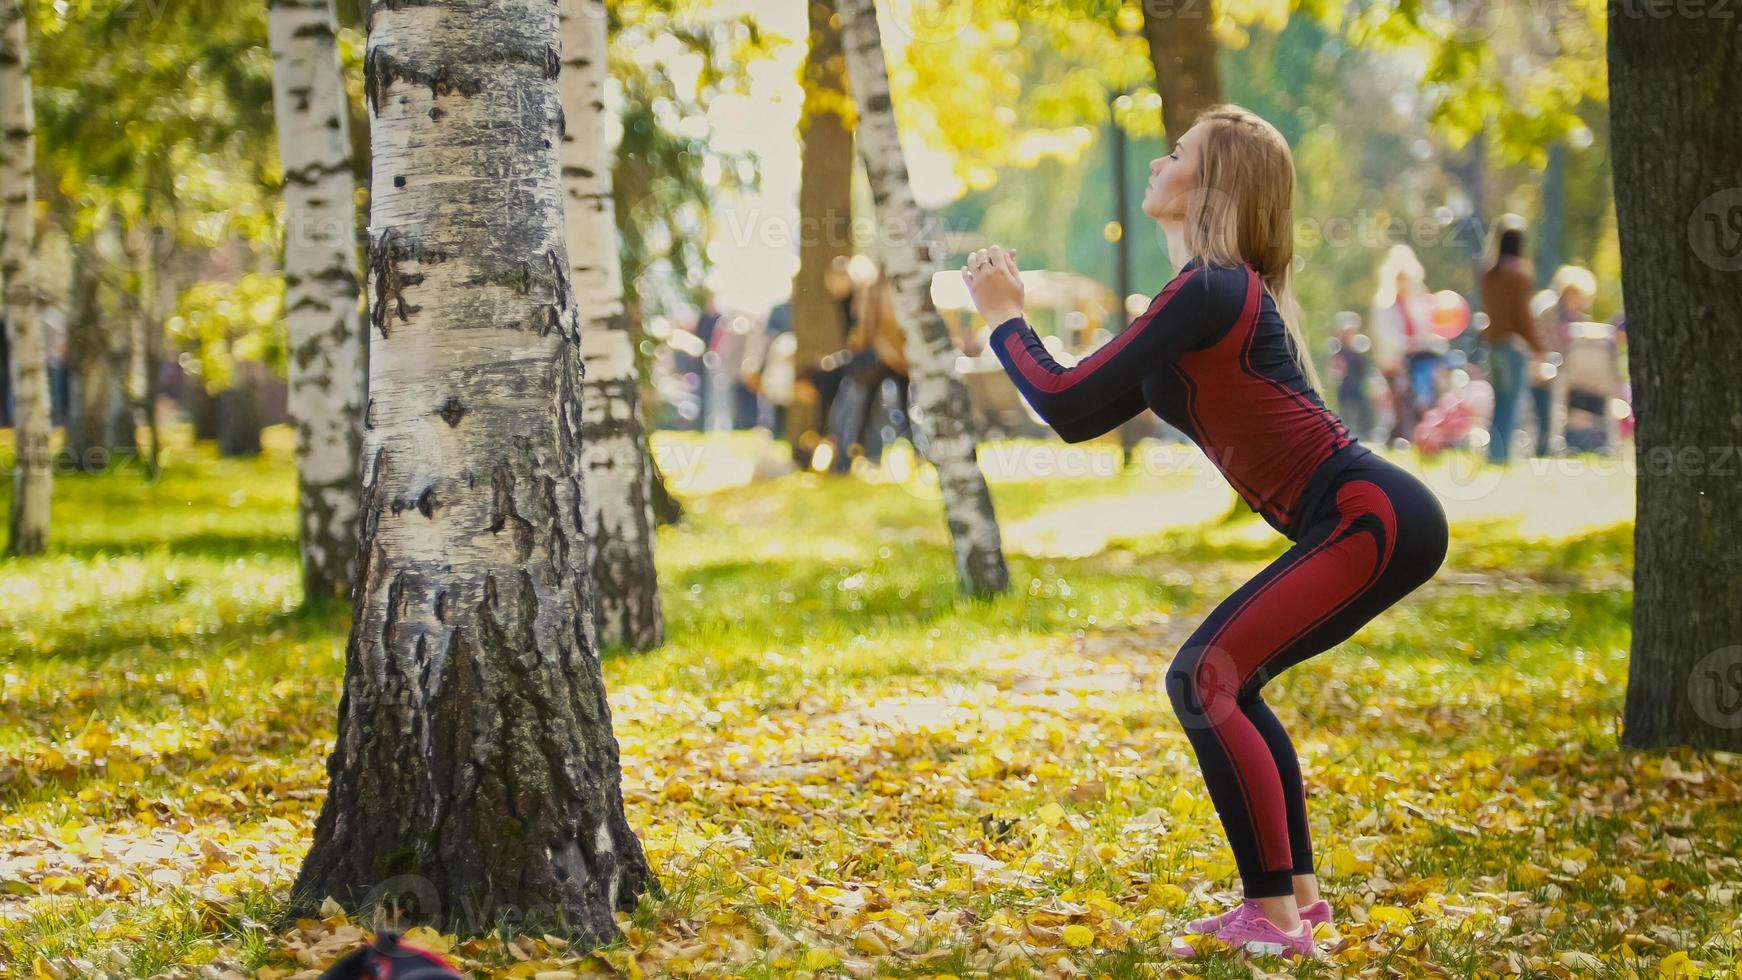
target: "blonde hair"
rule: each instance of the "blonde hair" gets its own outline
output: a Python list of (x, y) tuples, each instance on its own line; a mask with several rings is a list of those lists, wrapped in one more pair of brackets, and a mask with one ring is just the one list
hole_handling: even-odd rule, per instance
[(1421, 284), (1425, 282), (1425, 269), (1410, 246), (1403, 243), (1396, 243), (1387, 252), (1380, 266), (1373, 304), (1375, 312), (1391, 306), (1397, 302), (1397, 277), (1403, 273), (1414, 283)]
[(1295, 361), (1311, 388), (1320, 389), (1319, 377), (1301, 333), (1301, 312), (1293, 290), (1294, 237), (1293, 198), (1295, 175), (1291, 151), (1282, 135), (1266, 120), (1239, 105), (1223, 104), (1204, 109), (1193, 125), (1203, 127), (1199, 146), (1200, 170), (1197, 188), (1188, 196), (1184, 232), (1186, 249), (1193, 255), (1221, 265), (1251, 264), (1258, 272), (1285, 325)]
[(1574, 265), (1562, 265), (1555, 273), (1550, 286), (1556, 295), (1562, 294), (1570, 286), (1578, 289), (1588, 298), (1595, 298), (1598, 286), (1595, 276), (1589, 269)]

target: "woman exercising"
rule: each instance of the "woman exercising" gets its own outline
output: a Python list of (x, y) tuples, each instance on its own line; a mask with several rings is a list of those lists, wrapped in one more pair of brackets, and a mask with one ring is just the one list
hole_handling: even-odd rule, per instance
[[(1126, 330), (1070, 369), (1055, 362), (1023, 317), (1023, 290), (1013, 252), (996, 247), (973, 252), (962, 272), (979, 312), (994, 328), (988, 342), (1027, 401), (1067, 442), (1080, 442), (1110, 431), (1147, 407), (1192, 438), (1252, 510), (1293, 543), (1289, 549), (1216, 607), (1179, 651), (1165, 676), (1169, 696), (1192, 746), (1236, 860), (1246, 900), (1230, 911), (1194, 921), (1186, 929), (1253, 953), (1314, 956), (1313, 926), (1330, 920), (1330, 906), (1318, 894), (1299, 763), (1290, 739), (1260, 694), (1267, 680), (1295, 664), (1336, 645), (1432, 576), (1445, 558), (1448, 529), (1441, 503), (1420, 480), (1361, 445), (1317, 394), (1317, 375), (1304, 350), (1293, 291), (1292, 154), (1277, 129), (1246, 109), (1225, 104), (1208, 110), (1152, 167), (1141, 209), (1162, 227), (1178, 273)], [(1184, 937), (1174, 940), (1173, 952), (1190, 957), (1205, 948)]]

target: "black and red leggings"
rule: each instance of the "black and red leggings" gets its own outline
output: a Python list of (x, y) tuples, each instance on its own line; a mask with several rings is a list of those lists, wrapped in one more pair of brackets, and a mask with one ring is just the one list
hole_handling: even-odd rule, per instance
[(1260, 694), (1265, 683), (1282, 671), (1349, 638), (1363, 625), (1433, 576), (1445, 557), (1448, 535), (1446, 516), (1436, 496), (1413, 475), (1373, 453), (1350, 464), (1320, 496), (1293, 546), (1215, 608), (1175, 657), (1165, 679), (1172, 704), (1193, 746), (1212, 799), (1231, 844), (1247, 898), (1291, 895), (1293, 875), (1314, 874), (1301, 771), (1292, 742)]

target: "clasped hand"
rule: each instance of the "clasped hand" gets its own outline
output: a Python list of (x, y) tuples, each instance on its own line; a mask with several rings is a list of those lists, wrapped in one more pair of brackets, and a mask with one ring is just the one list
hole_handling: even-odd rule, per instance
[(987, 324), (994, 327), (1023, 313), (1024, 289), (1015, 260), (1016, 250), (1005, 250), (998, 246), (972, 251), (962, 269), (963, 277), (976, 308)]

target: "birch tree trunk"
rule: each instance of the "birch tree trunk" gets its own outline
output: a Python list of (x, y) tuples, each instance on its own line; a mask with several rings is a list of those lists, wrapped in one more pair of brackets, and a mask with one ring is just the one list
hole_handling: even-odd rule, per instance
[(41, 330), (35, 282), (34, 200), (35, 182), (34, 162), (35, 142), (27, 24), (20, 0), (0, 0), (0, 278), (3, 282), (14, 407), (15, 458), (7, 552), (14, 555), (37, 555), (46, 548), (52, 491), (51, 426), (45, 343)]
[[(852, 132), (845, 117), (850, 105), (841, 35), (833, 0), (809, 0), (809, 45), (803, 70), (804, 102), (799, 126), (802, 151), (799, 203), (799, 268), (794, 279), (791, 304), (796, 381), (811, 378), (825, 356), (842, 348), (845, 331), (837, 302), (826, 288), (825, 273), (837, 257), (852, 256), (851, 191), (854, 145)], [(787, 436), (796, 465), (808, 469), (826, 426), (819, 394), (811, 383), (796, 385), (787, 421)]]
[(1608, 42), (1614, 183), (1636, 428), (1637, 501), (1632, 642), (1621, 742), (1632, 748), (1690, 747), (1742, 752), (1742, 480), (1742, 393), (1734, 374), (1742, 355), (1742, 134), (1733, 123), (1742, 94), (1742, 50), (1728, 21), (1682, 15), (1654, 16), (1650, 9), (1610, 0)]
[(565, 125), (561, 152), (570, 279), (581, 316), (582, 353), (587, 370), (582, 393), (581, 470), (587, 493), (586, 525), (599, 642), (643, 651), (663, 644), (664, 630), (654, 558), (654, 519), (651, 504), (651, 465), (647, 452), (633, 336), (624, 309), (624, 294), (617, 242), (604, 90), (607, 76), (607, 16), (604, 0), (561, 0), (561, 23), (564, 57), (559, 85)]
[(331, 0), (269, 0), (268, 25), (274, 64), (274, 103), (283, 171), (286, 237), (284, 263), (289, 344), (289, 411), (297, 433), (296, 456), (299, 487), (299, 540), (305, 600), (348, 596), (355, 555), (363, 385), (355, 229), (354, 181), (350, 158), (349, 109), (335, 40), (336, 17)]
[(507, 918), (526, 931), (550, 929), (591, 942), (615, 937), (614, 911), (631, 909), (649, 883), (647, 863), (623, 811), (619, 756), (596, 649), (580, 475), (582, 353), (565, 244), (561, 185), (558, 10), (549, 0), (429, 0), (371, 6), (365, 73), (372, 123), (370, 355), (356, 605), (328, 793), (290, 903), (299, 912), (316, 908), (328, 894), (351, 910), (411, 896), (420, 915), (471, 935)]
[(927, 440), (929, 460), (936, 466), (960, 583), (973, 594), (1003, 592), (1010, 579), (1001, 548), (1001, 535), (986, 482), (979, 467), (968, 392), (954, 366), (958, 352), (931, 299), (930, 286), (938, 262), (927, 236), (934, 223), (913, 198), (895, 119), (887, 71), (873, 0), (838, 0), (850, 81), (858, 109), (856, 138), (868, 175), (881, 228), (900, 228), (907, 239), (886, 250), (885, 262), (905, 336), (913, 402)]

